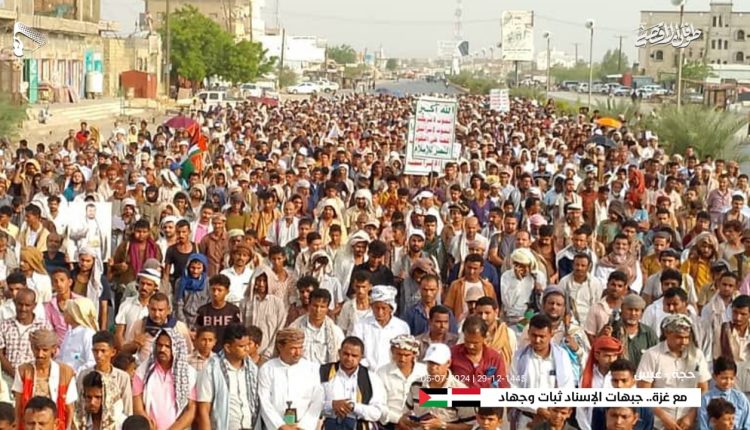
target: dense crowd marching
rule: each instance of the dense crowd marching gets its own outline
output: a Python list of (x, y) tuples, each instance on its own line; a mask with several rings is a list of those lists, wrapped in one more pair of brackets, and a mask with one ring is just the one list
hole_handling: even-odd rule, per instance
[[(424, 430), (494, 430), (506, 425), (518, 430), (750, 429), (750, 331), (750, 188), (736, 161), (663, 152), (656, 135), (640, 128), (640, 116), (605, 126), (596, 112), (565, 117), (553, 105), (515, 99), (506, 114), (489, 110), (487, 97), (460, 96), (456, 132), (462, 155), (426, 176), (405, 174), (406, 136), (414, 99), (356, 94), (285, 102), (275, 108), (259, 105), (191, 112), (184, 128), (115, 123), (110, 136), (84, 123), (60, 142), (4, 150), (0, 192), (0, 267), (5, 291), (0, 310), (0, 429), (109, 429)], [(575, 388), (701, 388), (702, 407), (424, 408), (418, 401), (421, 387)], [(112, 203), (111, 232), (95, 221), (100, 202)], [(71, 208), (79, 202), (87, 207), (82, 229)], [(194, 147), (206, 149), (194, 164)]]

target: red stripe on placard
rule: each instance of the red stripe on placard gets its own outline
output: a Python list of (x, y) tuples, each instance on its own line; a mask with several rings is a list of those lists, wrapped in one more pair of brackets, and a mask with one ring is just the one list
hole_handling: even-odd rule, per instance
[(481, 393), (481, 389), (479, 388), (452, 388), (451, 390), (451, 394), (456, 395), (480, 395)]

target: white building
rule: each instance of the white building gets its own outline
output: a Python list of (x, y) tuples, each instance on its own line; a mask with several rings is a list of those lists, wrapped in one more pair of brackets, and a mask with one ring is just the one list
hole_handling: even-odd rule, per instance
[(250, 5), (252, 36), (252, 40), (256, 42), (262, 40), (265, 34), (265, 30), (266, 24), (263, 18), (263, 11), (266, 5), (266, 0), (253, 0)]
[[(567, 68), (571, 68), (575, 66), (575, 57), (563, 51), (561, 51), (550, 48), (550, 60), (552, 67), (559, 66)], [(537, 70), (547, 70), (547, 53), (546, 49), (538, 51), (536, 57)]]
[[(324, 63), (325, 59), (326, 40), (313, 36), (291, 36), (287, 34), (284, 46), (284, 66), (296, 71), (300, 71), (313, 65), (318, 65)], [(263, 48), (267, 50), (267, 57), (280, 57), (281, 53), (282, 39), (282, 35), (264, 35), (261, 39)]]

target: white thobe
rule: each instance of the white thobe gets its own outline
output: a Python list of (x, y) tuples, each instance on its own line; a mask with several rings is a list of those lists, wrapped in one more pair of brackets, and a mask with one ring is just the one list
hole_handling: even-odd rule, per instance
[(302, 358), (296, 364), (290, 365), (284, 362), (278, 357), (265, 363), (259, 370), (258, 387), (262, 419), (267, 428), (277, 429), (284, 425), (284, 413), (291, 402), (291, 407), (296, 409), (298, 427), (302, 430), (317, 430), (318, 420), (323, 407), (324, 393), (319, 377), (319, 365)]
[(402, 371), (392, 362), (378, 369), (377, 373), (383, 383), (387, 398), (386, 411), (381, 419), (381, 424), (397, 423), (403, 414), (405, 407), (405, 402), (412, 384), (423, 380), (428, 375), (425, 363), (415, 363), (411, 373), (408, 377), (403, 375)]
[(286, 219), (280, 219), (274, 222), (270, 228), (269, 228), (265, 239), (270, 243), (284, 247), (291, 241), (295, 239), (299, 236), (298, 229), (299, 218), (294, 217), (290, 225)]
[(353, 418), (370, 422), (375, 422), (380, 419), (386, 408), (386, 397), (384, 388), (382, 383), (378, 376), (372, 371), (364, 368), (361, 370), (368, 371), (372, 390), (372, 396), (368, 403), (362, 403), (358, 397), (358, 373), (360, 369), (355, 370), (351, 375), (347, 375), (343, 370), (339, 369), (331, 380), (322, 384), (325, 395), (325, 399), (323, 409), (323, 417), (335, 418), (336, 416), (332, 406), (332, 401), (337, 400), (348, 400), (355, 404), (350, 416)]
[(580, 283), (575, 281), (572, 273), (561, 279), (558, 286), (565, 291), (569, 291), (570, 296), (574, 301), (579, 320), (578, 323), (585, 323), (589, 310), (597, 302), (601, 299), (604, 288), (604, 284), (597, 278), (587, 273), (587, 279)]
[(361, 338), (365, 345), (365, 362), (362, 363), (372, 369), (377, 369), (385, 365), (391, 361), (390, 340), (401, 334), (410, 334), (409, 326), (402, 320), (396, 317), (391, 317), (390, 321), (383, 327), (375, 320), (374, 316), (369, 316), (355, 323), (352, 335)]
[[(578, 407), (576, 410), (576, 419), (581, 430), (591, 430), (592, 407)], [(593, 389), (600, 388), (611, 388), (611, 373), (607, 371), (606, 375), (602, 375), (595, 363), (593, 370), (592, 387)]]

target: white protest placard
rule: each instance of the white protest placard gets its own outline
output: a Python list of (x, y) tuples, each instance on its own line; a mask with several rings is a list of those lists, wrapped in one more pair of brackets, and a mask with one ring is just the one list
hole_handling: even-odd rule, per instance
[(509, 89), (492, 89), (490, 92), (490, 109), (499, 112), (510, 112), (510, 104)]
[(75, 202), (70, 204), (67, 210), (72, 221), (69, 225), (67, 235), (71, 255), (76, 255), (77, 249), (87, 246), (95, 250), (98, 255), (105, 261), (113, 255), (112, 240), (113, 225), (115, 218), (119, 218), (119, 214), (113, 214), (112, 202)]
[(415, 159), (412, 153), (415, 131), (415, 119), (413, 116), (409, 122), (409, 126), (407, 138), (407, 145), (404, 169), (404, 174), (422, 176), (427, 176), (434, 171), (438, 171), (442, 167), (442, 163), (438, 160)]
[(409, 135), (409, 145), (413, 159), (434, 160), (454, 160), (453, 145), (455, 138), (455, 127), (457, 108), (457, 100), (426, 97), (421, 97), (416, 103), (414, 120), (414, 130)]

